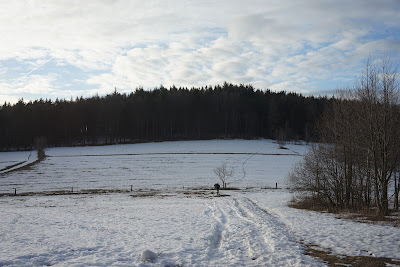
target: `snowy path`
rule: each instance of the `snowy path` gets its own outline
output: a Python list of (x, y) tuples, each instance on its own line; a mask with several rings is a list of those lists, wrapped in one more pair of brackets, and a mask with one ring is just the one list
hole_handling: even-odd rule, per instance
[(214, 218), (215, 222), (207, 251), (207, 255), (209, 258), (209, 266), (222, 266), (227, 263), (240, 266), (295, 266), (304, 265), (313, 261), (304, 255), (304, 249), (290, 232), (284, 223), (274, 216), (269, 214), (250, 199), (242, 196), (231, 198), (215, 199), (206, 212)]
[(34, 162), (38, 160), (37, 152), (35, 151), (21, 151), (23, 152), (17, 151), (19, 152), (4, 152), (0, 153), (0, 175), (3, 174), (19, 169)]

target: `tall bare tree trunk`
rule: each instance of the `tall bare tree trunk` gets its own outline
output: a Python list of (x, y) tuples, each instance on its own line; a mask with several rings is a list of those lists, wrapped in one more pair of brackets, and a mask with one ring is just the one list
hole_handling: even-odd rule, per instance
[(399, 208), (399, 191), (400, 187), (399, 186), (399, 182), (397, 168), (396, 169), (394, 176), (394, 184), (395, 188), (394, 199), (394, 208), (397, 212)]

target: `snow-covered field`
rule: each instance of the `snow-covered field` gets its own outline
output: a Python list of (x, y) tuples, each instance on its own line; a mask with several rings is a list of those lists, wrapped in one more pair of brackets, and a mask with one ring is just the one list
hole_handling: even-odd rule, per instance
[[(278, 145), (268, 140), (215, 140), (72, 148), (46, 149), (47, 159), (28, 169), (0, 175), (0, 193), (11, 193), (14, 187), (20, 192), (42, 192), (67, 189), (73, 187), (75, 191), (95, 189), (116, 189), (127, 190), (120, 193), (92, 194), (9, 196), (0, 197), (0, 266), (41, 266), (46, 265), (71, 266), (323, 266), (322, 262), (304, 254), (305, 247), (302, 243), (313, 243), (343, 255), (371, 255), (400, 259), (400, 229), (388, 226), (364, 224), (336, 218), (332, 215), (293, 209), (286, 206), (292, 195), (285, 188), (285, 177), (293, 164), (299, 161), (307, 149), (306, 145), (288, 144), (286, 150), (278, 149)], [(212, 171), (223, 162), (235, 168), (235, 175), (228, 181), (228, 185), (241, 190), (223, 191), (226, 197), (216, 197), (210, 187), (219, 180)], [(156, 253), (156, 258), (151, 262), (142, 261), (142, 252), (150, 250)], [(266, 189), (275, 186), (276, 182), (281, 189)], [(0, 161), (8, 156), (0, 153)]]
[[(89, 147), (65, 148), (54, 148), (46, 150), (47, 158), (38, 166), (29, 171), (11, 173), (1, 178), (0, 193), (12, 192), (15, 187), (19, 193), (58, 190), (68, 190), (73, 187), (75, 191), (89, 189), (130, 189), (131, 184), (134, 189), (156, 189), (212, 186), (217, 180), (213, 170), (225, 161), (228, 167), (234, 167), (236, 175), (227, 181), (229, 185), (237, 187), (268, 187), (282, 186), (287, 172), (291, 165), (300, 159), (300, 154), (304, 153), (306, 146), (296, 145), (289, 145), (287, 150), (278, 149), (278, 145), (270, 141), (256, 140), (252, 141), (234, 140), (213, 140), (207, 141), (168, 142), (158, 143)], [(284, 154), (279, 157), (275, 154)]]

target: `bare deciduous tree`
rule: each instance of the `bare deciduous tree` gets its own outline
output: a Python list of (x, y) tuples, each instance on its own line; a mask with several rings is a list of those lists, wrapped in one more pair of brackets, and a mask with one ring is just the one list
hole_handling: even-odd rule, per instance
[(234, 172), (234, 171), (233, 167), (229, 169), (228, 170), (227, 165), (224, 161), (222, 164), (222, 165), (214, 169), (214, 172), (219, 178), (222, 182), (223, 186), (221, 187), (226, 188), (226, 182), (229, 178), (233, 176)]
[(400, 94), (400, 88), (397, 70), (386, 57), (373, 63), (369, 59), (359, 80), (352, 89), (340, 92), (330, 108), (323, 117), (320, 124), (320, 133), (323, 143), (309, 153), (289, 176), (290, 183), (297, 192), (308, 192), (315, 200), (322, 201), (326, 205), (337, 208), (356, 209), (370, 208), (373, 204), (381, 215), (386, 215), (389, 211), (389, 199), (388, 192), (392, 179), (397, 185), (395, 178), (400, 161), (400, 110), (399, 106)]
[(389, 212), (388, 201), (388, 189), (390, 180), (392, 179), (400, 160), (400, 149), (399, 144), (400, 130), (399, 123), (400, 119), (399, 104), (399, 92), (400, 88), (397, 69), (386, 56), (380, 60), (378, 64), (373, 64), (370, 59), (367, 63), (365, 70), (355, 91), (355, 95), (361, 104), (356, 114), (359, 122), (358, 126), (360, 130), (354, 138), (355, 144), (365, 153), (373, 182), (375, 203), (380, 213), (385, 215)]

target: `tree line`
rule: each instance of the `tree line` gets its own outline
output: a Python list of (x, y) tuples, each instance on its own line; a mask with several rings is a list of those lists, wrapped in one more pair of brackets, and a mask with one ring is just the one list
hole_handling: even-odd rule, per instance
[(389, 214), (391, 206), (397, 210), (399, 205), (400, 129), (400, 85), (397, 68), (388, 57), (373, 61), (369, 59), (361, 76), (354, 86), (346, 90), (342, 90), (330, 107), (325, 112), (319, 124), (320, 143), (313, 146), (313, 148), (295, 168), (289, 176), (289, 181), (293, 190), (299, 194), (301, 201), (306, 201), (311, 199), (312, 203), (321, 205), (332, 210), (346, 209), (350, 210), (365, 211), (376, 210), (378, 214), (385, 215)]
[(148, 91), (140, 88), (129, 94), (121, 94), (115, 88), (114, 92), (102, 97), (96, 96), (85, 98), (81, 97), (74, 100), (39, 100), (26, 102), (22, 99), (13, 105), (6, 103), (0, 107), (0, 150), (32, 149), (36, 144), (51, 146), (65, 146), (92, 145), (157, 141), (226, 138), (266, 138), (288, 140), (300, 140), (315, 141), (318, 137), (315, 128), (317, 120), (332, 100), (325, 97), (306, 97), (296, 93), (276, 92), (255, 89), (250, 85), (235, 85), (225, 82), (223, 85), (209, 86), (198, 88), (177, 88), (173, 86), (168, 89), (162, 86)]

